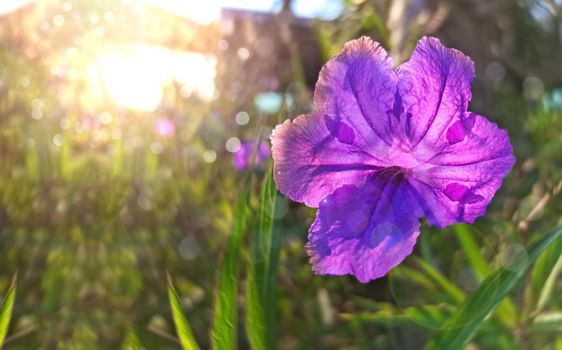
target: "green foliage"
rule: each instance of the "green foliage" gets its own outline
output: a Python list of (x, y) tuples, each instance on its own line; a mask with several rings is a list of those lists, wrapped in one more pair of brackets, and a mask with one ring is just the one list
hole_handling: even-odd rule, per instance
[(181, 302), (173, 285), (172, 277), (168, 274), (167, 278), (168, 288), (168, 293), (171, 310), (176, 332), (180, 340), (183, 350), (198, 350), (199, 348), (192, 333), (191, 329), (187, 320), (182, 310)]
[(562, 257), (560, 253), (562, 250), (562, 239), (558, 239), (538, 258), (534, 268), (533, 268), (530, 281), (532, 293), (537, 303), (536, 308), (536, 312), (540, 312), (546, 305), (554, 288), (556, 280), (562, 269)]
[(277, 349), (276, 336), (276, 307), (277, 281), (276, 281), (281, 239), (279, 230), (275, 228), (275, 222), (279, 199), (272, 174), (273, 168), (271, 163), (262, 187), (258, 217), (259, 219), (257, 231), (252, 235), (250, 261), (248, 267), (248, 275), (246, 287), (246, 327), (250, 343), (253, 349)]
[(465, 224), (458, 224), (454, 227), (456, 232), (457, 238), (473, 270), (478, 281), (482, 282), (487, 275), (492, 271), (490, 267), (483, 256), (481, 255), (478, 244), (474, 238), (473, 234), (470, 230), (469, 226)]
[(562, 332), (562, 312), (546, 312), (548, 313), (543, 313), (534, 318), (531, 328), (533, 331), (537, 331), (542, 332), (542, 331), (555, 332), (559, 333)]
[(437, 305), (424, 305), (417, 307), (411, 307), (401, 310), (388, 303), (380, 311), (372, 313), (346, 314), (342, 314), (342, 317), (347, 320), (354, 320), (371, 323), (379, 325), (392, 327), (401, 326), (420, 328), (428, 332), (432, 333), (441, 327), (448, 317), (452, 316), (453, 308), (445, 304)]
[(464, 298), (464, 294), (461, 289), (448, 279), (440, 272), (428, 263), (416, 257), (415, 261), (418, 266), (423, 270), (428, 277), (446, 293), (452, 302), (456, 303), (460, 303)]
[(17, 275), (15, 275), (12, 280), (11, 284), (6, 294), (2, 305), (0, 309), (0, 347), (1, 349), (6, 337), (12, 316), (15, 300), (17, 285)]
[(123, 343), (121, 350), (142, 350), (144, 349), (140, 340), (138, 337), (137, 333), (134, 329), (130, 329)]
[(247, 208), (247, 191), (245, 188), (240, 195), (235, 208), (232, 227), (232, 232), (228, 240), (221, 264), (218, 271), (219, 278), (215, 296), (214, 317), (213, 328), (211, 332), (211, 337), (213, 348), (218, 350), (227, 349), (233, 349), (237, 348), (237, 329), (238, 318), (237, 306), (241, 253), (243, 240), (246, 232)]
[[(488, 276), (476, 291), (469, 295), (452, 317), (443, 325), (442, 330), (428, 345), (426, 349), (449, 349), (460, 348), (472, 338), (487, 315), (495, 309), (501, 301), (511, 290), (526, 272), (528, 268), (537, 258), (545, 250), (562, 235), (562, 226), (548, 233), (528, 246), (526, 250), (519, 253), (505, 266)], [(562, 256), (562, 249), (560, 249), (557, 254)]]
[[(479, 250), (478, 245), (472, 233), (467, 225), (461, 224), (457, 224), (455, 228), (459, 242), (468, 260), (477, 279), (480, 283), (489, 275), (492, 269), (486, 261)], [(510, 298), (506, 297), (499, 305), (497, 315), (507, 326), (513, 326), (516, 319), (516, 313), (515, 308)]]

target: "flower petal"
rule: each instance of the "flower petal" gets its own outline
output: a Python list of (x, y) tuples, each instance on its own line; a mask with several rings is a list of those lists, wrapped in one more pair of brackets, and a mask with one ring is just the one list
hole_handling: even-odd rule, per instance
[(404, 183), (404, 176), (399, 173), (389, 173), (381, 176), (371, 177), (370, 181), (360, 187), (353, 185), (342, 186), (321, 202), (317, 216), (309, 231), (309, 241), (307, 248), (315, 274), (340, 275), (351, 274), (364, 283), (383, 276), (412, 252), (419, 233), (419, 218), (422, 212), (412, 194)]
[(347, 184), (362, 184), (368, 176), (380, 168), (375, 158), (361, 150), (352, 142), (355, 136), (354, 131), (345, 123), (335, 121), (328, 116), (317, 114), (312, 115), (302, 115), (292, 120), (288, 120), (276, 127), (271, 136), (274, 165), (274, 176), (279, 190), (293, 200), (302, 202), (311, 207), (318, 207), (319, 202), (331, 193), (337, 188)]
[(415, 170), (414, 176), (410, 181), (418, 198), (424, 209), (429, 222), (439, 227), (443, 227), (460, 221), (472, 223), (477, 218), (484, 214), (487, 206), (501, 185), (504, 178), (509, 172), (515, 161), (507, 132), (485, 118), (469, 112), (467, 117), (462, 121), (473, 119), (469, 122), (465, 122), (460, 138), (458, 124), (448, 128), (458, 135), (454, 137), (443, 136), (444, 141), (442, 146), (433, 157), (427, 160), (426, 164)]
[(319, 76), (314, 95), (314, 100), (319, 113), (329, 115), (334, 121), (341, 122), (350, 127), (354, 133), (354, 142), (363, 149), (371, 153), (384, 154), (392, 142), (392, 131), (393, 111), (396, 88), (396, 75), (392, 68), (392, 61), (383, 48), (377, 43), (366, 37), (348, 42), (340, 53), (328, 61), (321, 71)]
[[(474, 63), (460, 51), (443, 46), (439, 39), (425, 37), (420, 39), (409, 61), (401, 65), (396, 72), (399, 78), (398, 89), (403, 103), (402, 128), (413, 147), (419, 145), (431, 148), (449, 126), (460, 120), (461, 116), (466, 112), (468, 104), (471, 98), (470, 84), (474, 76)], [(450, 134), (451, 139), (456, 140), (460, 135), (453, 129)]]

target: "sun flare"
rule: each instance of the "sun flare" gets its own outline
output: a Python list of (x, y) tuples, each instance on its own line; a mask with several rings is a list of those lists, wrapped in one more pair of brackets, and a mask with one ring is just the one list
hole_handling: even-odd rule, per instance
[(102, 55), (89, 65), (87, 69), (87, 76), (90, 101), (85, 103), (113, 102), (123, 107), (139, 111), (154, 111), (164, 98), (164, 89), (174, 82), (178, 83), (185, 94), (194, 94), (204, 100), (209, 100), (213, 97), (215, 90), (216, 60), (213, 56), (192, 52), (180, 52), (161, 47), (147, 46), (140, 46), (126, 50), (122, 49)]

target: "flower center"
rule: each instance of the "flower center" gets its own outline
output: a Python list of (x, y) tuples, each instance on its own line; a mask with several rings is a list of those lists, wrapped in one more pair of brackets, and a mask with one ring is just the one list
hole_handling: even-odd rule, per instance
[(421, 162), (416, 156), (412, 150), (399, 147), (393, 147), (389, 152), (387, 158), (389, 163), (396, 167), (402, 168), (406, 170), (418, 166)]
[(397, 166), (391, 166), (385, 168), (376, 174), (381, 179), (386, 182), (391, 181), (397, 181), (399, 182), (403, 180), (405, 176), (409, 174), (410, 173), (409, 169), (407, 169)]

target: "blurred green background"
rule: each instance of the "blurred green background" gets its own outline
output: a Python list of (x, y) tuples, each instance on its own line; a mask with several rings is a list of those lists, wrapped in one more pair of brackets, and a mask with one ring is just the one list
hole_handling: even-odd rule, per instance
[[(18, 293), (5, 349), (137, 349), (130, 338), (138, 337), (144, 349), (179, 349), (168, 303), (166, 272), (171, 272), (185, 313), (201, 348), (209, 348), (218, 267), (231, 229), (234, 205), (245, 184), (250, 187), (248, 230), (255, 233), (260, 183), (267, 173), (267, 164), (255, 164), (240, 172), (232, 166), (233, 155), (244, 141), (268, 140), (272, 128), (281, 120), (312, 110), (311, 94), (321, 65), (349, 40), (367, 34), (388, 49), (396, 65), (406, 60), (421, 35), (435, 35), (446, 45), (463, 51), (475, 61), (476, 70), (471, 107), (508, 130), (518, 161), (484, 216), (473, 225), (436, 230), (424, 224), (414, 255), (384, 278), (364, 285), (349, 277), (313, 276), (304, 246), (314, 211), (279, 197), (274, 220), (282, 241), (277, 280), (277, 346), (281, 349), (420, 349), (438, 326), (430, 321), (455, 306), (491, 272), (542, 233), (562, 223), (562, 2), (558, 0), (395, 0), (175, 1), (1, 0), (0, 5), (0, 294), (7, 290), (14, 272), (19, 272)], [(562, 261), (553, 256), (541, 258), (468, 345), (467, 349), (562, 349)], [(241, 349), (250, 347), (244, 327), (239, 327), (238, 342)], [(242, 261), (247, 263), (249, 247), (243, 244)], [(244, 306), (244, 293), (240, 290), (239, 304)], [(432, 317), (415, 317), (421, 310)]]

